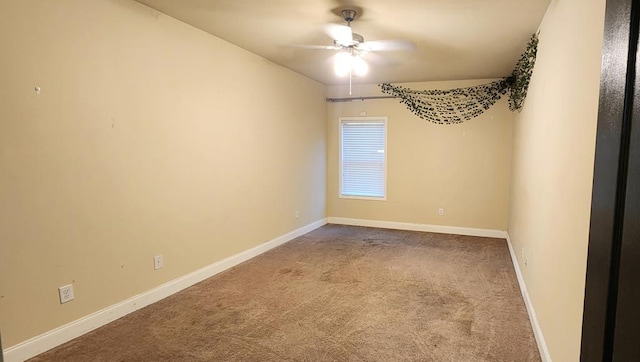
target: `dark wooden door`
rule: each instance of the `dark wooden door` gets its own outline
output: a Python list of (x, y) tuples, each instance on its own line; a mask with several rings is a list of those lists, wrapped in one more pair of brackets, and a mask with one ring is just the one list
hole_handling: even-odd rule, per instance
[(639, 63), (637, 59), (640, 11), (640, 0), (608, 0), (605, 21), (605, 27), (596, 149), (585, 298), (581, 354), (581, 361), (640, 361), (640, 76)]
[(640, 80), (640, 72), (636, 72), (634, 102), (629, 135), (625, 193), (624, 198), (623, 212), (620, 216), (622, 220), (621, 241), (618, 280), (616, 314), (614, 329), (613, 356), (613, 361), (640, 361)]

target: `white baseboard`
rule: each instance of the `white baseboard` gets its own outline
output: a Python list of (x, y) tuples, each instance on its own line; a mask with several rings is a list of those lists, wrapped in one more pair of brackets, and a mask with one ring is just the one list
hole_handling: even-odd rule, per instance
[(498, 230), (460, 227), (410, 223), (382, 221), (335, 217), (328, 217), (328, 223), (333, 224), (373, 227), (391, 229), (429, 232), (438, 233), (485, 237), (502, 238), (506, 238), (506, 231)]
[(33, 357), (109, 323), (110, 322), (167, 297), (208, 278), (300, 236), (327, 224), (328, 219), (324, 218), (259, 245), (253, 248), (227, 258), (161, 285), (155, 288), (132, 297), (128, 299), (45, 333), (8, 348), (4, 350), (4, 358), (6, 362), (20, 362)]
[(545, 362), (552, 362), (552, 360), (548, 349), (540, 326), (531, 300), (529, 296), (523, 276), (520, 268), (508, 233), (506, 233), (506, 237), (509, 250), (516, 274), (522, 295), (528, 314), (542, 361)]

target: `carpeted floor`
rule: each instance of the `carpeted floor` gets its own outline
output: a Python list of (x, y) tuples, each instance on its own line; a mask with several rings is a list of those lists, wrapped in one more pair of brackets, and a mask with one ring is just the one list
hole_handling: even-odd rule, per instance
[(505, 241), (498, 239), (332, 225), (327, 225), (271, 251), (39, 356), (31, 361), (538, 361), (539, 355)]

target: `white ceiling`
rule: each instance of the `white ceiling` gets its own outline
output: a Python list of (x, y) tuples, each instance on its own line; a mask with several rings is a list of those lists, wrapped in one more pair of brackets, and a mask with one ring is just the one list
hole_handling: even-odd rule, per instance
[(365, 58), (370, 66), (370, 74), (359, 79), (354, 79), (354, 83), (366, 84), (423, 81), (497, 78), (510, 74), (529, 38), (536, 30), (544, 14), (549, 0), (308, 0), (136, 0), (164, 13), (230, 42), (283, 66), (328, 85), (345, 84), (346, 79), (335, 77), (332, 66), (332, 58), (336, 51), (300, 48), (295, 45), (333, 45), (332, 41), (322, 30), (323, 25), (329, 23), (346, 24), (339, 14), (343, 8), (355, 8), (359, 13), (352, 25), (353, 31), (364, 36), (365, 40), (404, 39), (413, 41), (418, 49), (411, 52), (390, 52), (367, 54)]

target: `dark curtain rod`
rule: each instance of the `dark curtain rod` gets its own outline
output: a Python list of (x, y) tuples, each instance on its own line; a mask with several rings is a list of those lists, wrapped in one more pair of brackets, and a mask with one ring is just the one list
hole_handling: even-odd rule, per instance
[(337, 102), (349, 102), (357, 100), (364, 101), (364, 100), (379, 99), (388, 99), (399, 98), (395, 96), (365, 96), (363, 97), (354, 97), (332, 98), (326, 98), (326, 102), (334, 103)]

